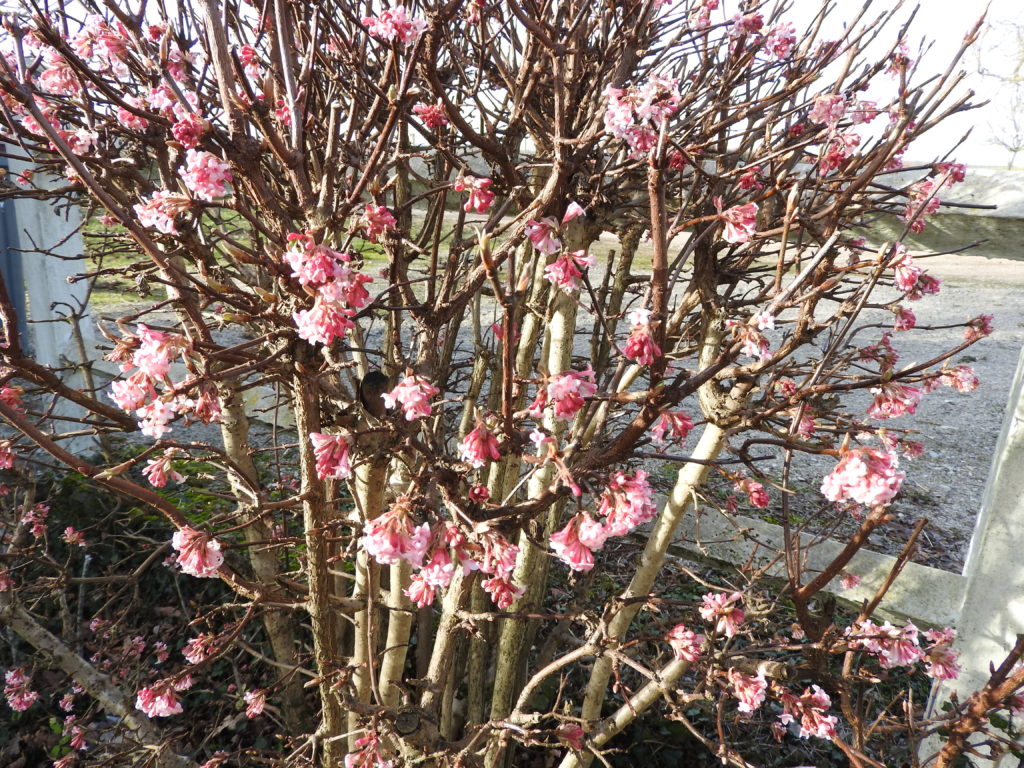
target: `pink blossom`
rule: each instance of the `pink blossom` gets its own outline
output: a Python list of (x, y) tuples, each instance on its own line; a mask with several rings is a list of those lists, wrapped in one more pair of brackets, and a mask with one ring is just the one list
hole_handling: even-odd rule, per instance
[(209, 534), (195, 530), (188, 526), (184, 526), (173, 534), (172, 541), (172, 546), (178, 553), (177, 562), (184, 573), (203, 578), (218, 578), (218, 568), (224, 563), (224, 556), (219, 542)]
[(608, 535), (622, 536), (628, 533), (636, 527), (652, 520), (658, 513), (653, 501), (653, 492), (650, 486), (647, 473), (638, 469), (632, 476), (618, 471), (614, 474), (608, 485), (599, 498), (598, 515), (605, 517), (605, 529)]
[(561, 221), (562, 226), (581, 215), (585, 215), (585, 209), (576, 202), (571, 200)]
[(754, 166), (749, 168), (741, 175), (737, 178), (737, 185), (740, 189), (747, 190), (762, 190), (764, 185), (759, 178), (759, 166)]
[(152, 378), (165, 377), (168, 373), (172, 356), (187, 350), (189, 346), (187, 339), (179, 334), (152, 330), (142, 323), (137, 326), (139, 344), (132, 357), (132, 363), (148, 376)]
[(780, 696), (785, 711), (779, 716), (780, 723), (787, 724), (799, 721), (800, 727), (799, 736), (806, 739), (812, 736), (833, 741), (836, 735), (835, 729), (837, 717), (823, 714), (832, 705), (829, 697), (818, 685), (812, 685), (798, 698), (787, 691)]
[(941, 162), (934, 165), (935, 172), (948, 178), (943, 186), (951, 186), (956, 183), (960, 183), (964, 181), (966, 176), (966, 167), (963, 163), (949, 162)]
[(964, 332), (964, 338), (968, 341), (976, 341), (989, 335), (994, 331), (993, 324), (994, 316), (991, 314), (982, 314), (970, 321)]
[(189, 149), (197, 147), (205, 129), (205, 122), (195, 114), (190, 113), (181, 120), (176, 123), (172, 126), (172, 133), (177, 141), (181, 143), (184, 148)]
[(411, 18), (405, 6), (398, 5), (385, 10), (377, 16), (365, 17), (361, 20), (370, 35), (382, 40), (390, 42), (397, 39), (406, 47), (413, 46), (428, 27), (426, 20), (417, 16)]
[[(125, 106), (118, 106), (117, 111), (117, 122), (121, 127), (136, 131), (145, 131), (149, 124), (147, 120)], [(141, 111), (143, 107), (143, 103), (140, 99), (127, 95), (124, 99), (125, 104), (137, 110)]]
[(724, 593), (714, 592), (706, 594), (702, 597), (703, 605), (698, 609), (701, 616), (708, 622), (715, 622), (715, 632), (723, 633), (727, 637), (733, 637), (744, 620), (746, 614), (737, 604), (743, 596), (738, 591), (728, 595)]
[(440, 101), (435, 104), (430, 105), (424, 104), (418, 104), (414, 106), (412, 111), (420, 118), (428, 129), (435, 132), (449, 122), (445, 114), (444, 108)]
[(416, 568), (420, 568), (431, 539), (431, 531), (427, 523), (416, 526), (413, 519), (412, 503), (410, 497), (402, 496), (397, 499), (386, 512), (377, 518), (366, 523), (363, 536), (359, 539), (359, 543), (379, 564), (390, 565), (405, 560)]
[(330, 346), (337, 338), (343, 338), (354, 325), (352, 318), (356, 311), (343, 306), (334, 297), (335, 293), (320, 290), (317, 295), (312, 308), (297, 311), (292, 315), (300, 338), (313, 344), (318, 343)]
[(903, 331), (912, 330), (916, 325), (916, 315), (912, 309), (908, 307), (898, 306), (893, 310), (896, 317), (894, 325), (894, 330), (899, 331)]
[(778, 60), (783, 60), (789, 57), (792, 49), (797, 41), (794, 24), (790, 23), (778, 23), (769, 30), (765, 38), (764, 47)]
[(0, 440), (0, 469), (10, 469), (13, 467), (16, 457), (12, 449), (13, 443), (9, 440)]
[(743, 492), (747, 494), (749, 503), (756, 508), (763, 509), (769, 506), (770, 501), (770, 497), (762, 484), (748, 477), (744, 477), (737, 480), (735, 484), (736, 490)]
[(243, 66), (245, 73), (251, 78), (256, 79), (260, 77), (262, 69), (259, 54), (253, 46), (249, 45), (244, 45), (239, 48), (238, 53), (239, 60)]
[(207, 633), (194, 638), (190, 638), (182, 650), (183, 657), (191, 664), (199, 664), (207, 658), (214, 652), (215, 636)]
[(493, 182), (490, 178), (481, 178), (469, 176), (457, 179), (452, 187), (458, 192), (468, 191), (469, 196), (463, 207), (466, 212), (475, 211), (479, 213), (485, 213), (490, 207), (496, 195), (488, 189)]
[(844, 571), (841, 571), (840, 586), (843, 590), (853, 589), (861, 584), (861, 577), (855, 574)]
[(555, 261), (545, 267), (545, 277), (552, 283), (567, 292), (573, 292), (579, 289), (579, 281), (583, 275), (582, 270), (596, 265), (596, 258), (592, 255), (587, 254), (585, 249), (571, 252), (564, 252), (557, 257)]
[(552, 255), (561, 249), (561, 242), (552, 235), (558, 228), (557, 222), (548, 216), (538, 221), (532, 220), (528, 221), (525, 227), (526, 235), (536, 249), (548, 255)]
[(38, 700), (39, 694), (30, 688), (30, 681), (21, 667), (9, 670), (5, 675), (5, 683), (4, 694), (11, 709), (18, 712), (26, 711)]
[(443, 589), (448, 587), (454, 574), (455, 567), (446, 548), (440, 545), (434, 549), (426, 564), (412, 576), (409, 588), (405, 590), (405, 594), (420, 608), (425, 607), (433, 603), (438, 589)]
[(150, 687), (144, 687), (138, 692), (136, 704), (136, 708), (142, 711), (149, 717), (164, 717), (182, 713), (183, 711), (171, 685), (166, 682), (162, 682)]
[(520, 587), (516, 587), (509, 579), (505, 578), (493, 577), (493, 578), (482, 581), (481, 586), (490, 596), (492, 600), (500, 610), (506, 610), (517, 600), (524, 594), (524, 589)]
[(475, 468), (480, 468), (489, 460), (496, 460), (500, 458), (499, 442), (483, 423), (478, 422), (477, 426), (463, 438), (459, 446), (460, 459)]
[(949, 627), (936, 630), (928, 630), (923, 634), (931, 644), (924, 653), (924, 660), (927, 674), (935, 679), (946, 680), (955, 679), (959, 677), (961, 670), (959, 662), (959, 652), (951, 648), (957, 632)]
[(970, 366), (960, 365), (944, 371), (941, 377), (941, 383), (954, 389), (960, 392), (971, 392), (979, 386), (979, 378)]
[(256, 718), (263, 712), (266, 701), (266, 695), (264, 690), (258, 690), (256, 691), (247, 691), (243, 697), (246, 704), (245, 715), (250, 719)]
[(705, 639), (703, 635), (697, 634), (690, 630), (683, 624), (678, 624), (663, 638), (672, 648), (676, 659), (694, 662), (698, 659), (701, 653), (701, 647)]
[(373, 243), (377, 243), (380, 236), (385, 232), (394, 230), (397, 221), (390, 211), (384, 206), (376, 206), (368, 204), (359, 222), (364, 229), (368, 240)]
[(855, 125), (860, 124), (866, 124), (871, 122), (880, 114), (875, 101), (862, 100), (853, 104), (849, 113), (851, 120)]
[(428, 400), (438, 394), (440, 390), (421, 377), (411, 374), (405, 376), (393, 390), (382, 395), (386, 407), (390, 409), (401, 403), (407, 421), (414, 421), (420, 418), (429, 417), (431, 413), (431, 407)]
[(367, 731), (365, 735), (354, 741), (358, 751), (351, 752), (344, 757), (344, 768), (393, 768), (392, 761), (386, 760), (382, 751), (382, 744), (380, 739), (374, 731)]
[(54, 49), (48, 49), (42, 56), (43, 67), (37, 81), (41, 90), (57, 95), (72, 96), (77, 95), (81, 90), (81, 85), (69, 62)]
[(83, 533), (72, 526), (67, 526), (62, 535), (62, 540), (70, 546), (86, 547), (86, 541)]
[(728, 319), (725, 324), (741, 342), (741, 353), (762, 360), (766, 360), (771, 356), (769, 343), (766, 337), (762, 334), (752, 325), (732, 319)]
[(729, 33), (731, 37), (752, 36), (758, 34), (763, 26), (764, 20), (762, 15), (757, 13), (750, 13), (745, 15), (737, 14), (732, 19), (733, 23), (730, 29)]
[(631, 333), (624, 346), (623, 353), (626, 358), (634, 361), (641, 365), (646, 366), (653, 364), (654, 360), (661, 355), (661, 349), (655, 342), (649, 322), (650, 312), (644, 308), (630, 312)]
[(764, 703), (767, 686), (767, 682), (762, 673), (758, 672), (756, 676), (744, 675), (734, 668), (730, 668), (728, 672), (729, 680), (733, 687), (733, 694), (739, 702), (738, 708), (740, 712), (752, 713)]
[(164, 234), (175, 235), (179, 234), (174, 219), (180, 213), (188, 209), (191, 204), (188, 198), (170, 192), (166, 190), (159, 190), (150, 196), (149, 200), (134, 205), (134, 210), (139, 219), (139, 223), (143, 226), (152, 228)]
[(217, 198), (227, 194), (227, 184), (232, 181), (232, 175), (228, 164), (209, 152), (193, 149), (186, 150), (186, 168), (180, 175), (187, 188), (199, 199), (212, 202)]
[(316, 463), (316, 472), (320, 480), (331, 478), (332, 479), (345, 480), (352, 476), (352, 470), (349, 453), (350, 448), (348, 440), (341, 434), (310, 433), (309, 438), (313, 446)]
[(169, 424), (176, 414), (174, 408), (165, 401), (158, 399), (148, 404), (136, 409), (136, 415), (139, 419), (138, 424), (143, 435), (155, 438), (160, 438), (170, 430)]
[(682, 442), (688, 435), (694, 425), (688, 414), (682, 411), (663, 411), (651, 429), (652, 441), (657, 447), (666, 445), (665, 434), (669, 434), (671, 442)]
[(569, 371), (551, 376), (548, 381), (545, 392), (547, 399), (553, 404), (555, 417), (564, 421), (572, 420), (585, 403), (585, 398), (593, 396), (596, 392), (595, 374), (589, 366), (582, 371)]
[(844, 451), (835, 468), (823, 479), (821, 490), (824, 496), (831, 501), (836, 502), (848, 500), (867, 506), (875, 506), (887, 504), (893, 499), (899, 490), (906, 473), (897, 470), (897, 459), (895, 455), (865, 446)]
[(752, 202), (732, 207), (723, 211), (721, 198), (716, 198), (715, 201), (719, 211), (719, 217), (724, 223), (723, 239), (728, 243), (739, 244), (749, 241), (756, 231), (758, 206)]
[(846, 113), (846, 100), (841, 94), (820, 94), (815, 99), (814, 104), (808, 116), (809, 121), (819, 124), (824, 124), (833, 130)]
[(575, 723), (564, 723), (554, 730), (557, 738), (576, 750), (582, 750), (584, 745), (585, 732), (581, 726)]
[(571, 569), (578, 572), (588, 572), (594, 567), (594, 558), (591, 548), (585, 545), (580, 539), (580, 529), (582, 521), (590, 519), (584, 512), (571, 517), (566, 527), (550, 536), (550, 546), (555, 555), (568, 564)]
[(315, 244), (310, 236), (291, 233), (287, 237), (292, 246), (284, 253), (284, 258), (292, 269), (292, 276), (302, 285), (320, 286), (335, 278), (343, 255), (325, 246)]
[(894, 381), (889, 381), (879, 387), (871, 388), (871, 393), (875, 395), (874, 399), (867, 412), (869, 418), (882, 420), (884, 419), (897, 418), (906, 414), (914, 414), (923, 394), (921, 389), (915, 387), (904, 385)]
[(881, 626), (873, 624), (870, 620), (865, 620), (847, 629), (845, 634), (850, 638), (851, 647), (863, 649), (878, 656), (880, 664), (883, 668), (912, 665), (922, 658), (923, 654), (919, 646), (918, 630), (911, 622), (902, 628), (895, 627), (887, 621)]

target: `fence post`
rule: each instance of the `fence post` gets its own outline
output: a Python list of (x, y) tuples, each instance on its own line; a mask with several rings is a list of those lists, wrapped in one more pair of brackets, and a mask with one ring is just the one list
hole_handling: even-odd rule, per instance
[[(1024, 349), (1022, 349), (1002, 428), (964, 569), (966, 584), (957, 628), (958, 636), (955, 647), (961, 652), (962, 673), (957, 680), (943, 682), (935, 687), (930, 704), (931, 715), (941, 714), (941, 707), (955, 690), (963, 698), (983, 686), (989, 677), (989, 664), (1000, 664), (1015, 642), (1017, 635), (1024, 632)], [(931, 739), (922, 746), (921, 757), (932, 755), (942, 745), (938, 739)], [(1007, 765), (1007, 760), (981, 761), (972, 756), (972, 763), (979, 768)]]

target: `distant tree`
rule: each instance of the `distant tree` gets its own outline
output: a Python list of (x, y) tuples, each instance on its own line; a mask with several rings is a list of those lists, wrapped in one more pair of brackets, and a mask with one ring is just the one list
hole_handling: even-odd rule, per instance
[(1002, 108), (988, 111), (990, 115), (999, 115), (998, 120), (988, 122), (992, 133), (988, 142), (1002, 148), (1009, 154), (1007, 169), (1013, 169), (1017, 155), (1024, 150), (1024, 23), (1006, 21), (995, 24), (986, 24), (980, 42), (974, 53), (979, 74), (997, 84), (997, 90), (992, 100)]

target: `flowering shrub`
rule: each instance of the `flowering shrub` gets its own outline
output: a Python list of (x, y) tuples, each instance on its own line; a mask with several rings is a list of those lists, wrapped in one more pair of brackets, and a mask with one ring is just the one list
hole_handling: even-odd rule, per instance
[[(850, 622), (819, 608), (829, 582), (853, 583), (845, 568), (868, 535), (883, 525), (921, 444), (905, 439), (898, 422), (941, 384), (966, 393), (979, 384), (972, 370), (945, 362), (993, 331), (991, 316), (966, 319), (963, 341), (930, 362), (900, 366), (899, 340), (920, 329), (910, 305), (942, 290), (901, 242), (878, 242), (866, 222), (884, 213), (919, 232), (966, 171), (953, 161), (918, 165), (915, 181), (895, 190), (885, 178), (935, 117), (967, 108), (907, 54), (894, 11), (825, 41), (816, 21), (726, 1), (517, 4), (191, 3), (135, 15), (87, 0), (73, 10), (7, 17), (0, 60), (1, 140), (32, 163), (3, 194), (85, 202), (105, 230), (95, 247), (99, 259), (130, 243), (131, 265), (99, 268), (79, 281), (109, 275), (161, 286), (161, 294), (102, 324), (109, 381), (75, 384), (34, 361), (20, 340), (10, 290), (0, 291), (3, 328), (0, 469), (31, 488), (33, 461), (61, 465), (132, 503), (59, 530), (46, 502), (21, 489), (6, 512), (0, 615), (49, 675), (12, 664), (4, 693), (16, 712), (46, 707), (32, 680), (67, 679), (58, 707), (91, 714), (101, 705), (120, 721), (118, 738), (101, 737), (99, 719), (63, 721), (73, 750), (178, 766), (246, 761), (337, 766), (589, 764), (653, 707), (684, 725), (717, 760), (748, 764), (727, 733), (765, 716), (780, 741), (826, 740), (855, 764), (875, 764), (875, 740), (896, 732), (912, 743), (939, 724), (922, 720), (905, 685), (887, 697), (853, 695), (897, 667), (948, 680), (958, 672), (952, 631), (874, 623), (883, 594)], [(694, 511), (732, 516), (741, 502), (706, 492), (717, 478), (755, 507), (792, 522), (790, 474), (767, 470), (771, 457), (796, 465), (812, 454), (833, 460), (816, 497), (828, 518), (853, 520), (853, 544), (814, 574), (798, 547), (776, 553), (788, 572), (781, 587), (741, 562), (711, 583), (694, 573), (686, 600), (662, 595), (670, 545)], [(133, 597), (161, 561), (175, 590), (157, 591), (161, 637), (122, 632)], [(125, 434), (144, 447), (126, 458), (76, 456), (64, 439)], [(162, 539), (153, 551), (130, 547), (138, 516), (157, 515)], [(953, 711), (948, 767), (979, 718)], [(103, 547), (118, 551), (102, 576), (75, 575)], [(223, 722), (248, 723), (231, 740), (205, 716), (217, 707)], [(718, 719), (705, 733), (687, 719), (691, 706)], [(255, 735), (262, 723), (283, 739), (276, 751)], [(875, 36), (893, 47), (876, 58), (863, 47)], [(632, 547), (619, 573), (604, 565)], [(77, 642), (71, 604), (89, 641)]]

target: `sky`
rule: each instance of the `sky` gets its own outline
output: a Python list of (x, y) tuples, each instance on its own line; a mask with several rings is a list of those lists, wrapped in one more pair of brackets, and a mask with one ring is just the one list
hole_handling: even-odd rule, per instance
[[(991, 143), (991, 138), (1007, 118), (1008, 108), (1004, 94), (999, 91), (995, 81), (976, 74), (977, 57), (968, 52), (959, 66), (968, 74), (962, 88), (976, 91), (976, 102), (992, 100), (986, 107), (952, 117), (916, 142), (907, 153), (907, 160), (926, 160), (943, 154), (970, 130), (971, 136), (955, 153), (954, 159), (972, 166), (1006, 167), (1010, 153)], [(920, 0), (920, 8), (909, 33), (908, 42), (912, 52), (918, 50), (922, 37), (935, 42), (923, 59), (918, 74), (943, 72), (951, 57), (959, 47), (965, 34), (984, 12), (985, 4), (974, 0)], [(1015, 56), (1024, 55), (1016, 51), (995, 33), (983, 38), (980, 54), (986, 68), (1006, 74)], [(997, 26), (1002, 22), (1015, 21), (1024, 25), (1024, 0), (992, 0), (986, 19)], [(838, 19), (854, 16), (863, 4), (863, 0), (836, 0), (837, 9), (833, 16)], [(794, 0), (794, 17), (819, 9), (822, 0)], [(889, 0), (874, 0), (872, 16), (893, 4)], [(915, 4), (909, 1), (901, 12), (905, 18)], [(1024, 151), (1016, 159), (1016, 168), (1024, 167)]]

